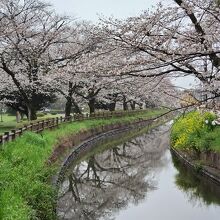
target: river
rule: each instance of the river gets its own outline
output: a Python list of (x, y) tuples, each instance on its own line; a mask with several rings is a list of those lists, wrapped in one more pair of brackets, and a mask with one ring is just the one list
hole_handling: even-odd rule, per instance
[(60, 186), (57, 207), (58, 219), (86, 220), (178, 220), (220, 220), (220, 186), (216, 185), (205, 178), (200, 176), (183, 165), (170, 153), (169, 146), (169, 125), (164, 125), (131, 139), (128, 134), (127, 140), (108, 140), (97, 145), (94, 151), (79, 159), (68, 169)]

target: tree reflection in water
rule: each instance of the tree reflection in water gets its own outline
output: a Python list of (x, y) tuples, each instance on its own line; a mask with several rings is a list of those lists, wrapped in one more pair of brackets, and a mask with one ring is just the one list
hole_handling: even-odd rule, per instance
[(156, 129), (150, 133), (143, 135), (125, 143), (107, 150), (101, 153), (92, 156), (85, 161), (81, 162), (72, 169), (71, 175), (67, 176), (61, 185), (59, 193), (59, 197), (57, 209), (59, 219), (93, 220), (108, 219), (114, 219), (113, 215), (131, 203), (137, 204), (145, 198), (147, 192), (154, 189), (157, 186), (156, 175), (166, 164), (168, 162), (166, 157), (163, 157), (168, 146), (168, 136), (166, 131), (167, 127), (160, 127), (160, 129)]
[(212, 204), (215, 204), (220, 205), (220, 187), (205, 177), (203, 177), (185, 165), (174, 156), (172, 158), (174, 166), (178, 170), (178, 174), (176, 174), (176, 184), (180, 190), (184, 192), (187, 196), (189, 200), (194, 206), (198, 205), (199, 206), (208, 206)]

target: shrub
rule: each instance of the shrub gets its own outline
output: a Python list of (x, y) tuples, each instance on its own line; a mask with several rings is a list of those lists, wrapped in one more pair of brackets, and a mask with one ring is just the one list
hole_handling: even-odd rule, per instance
[(57, 115), (58, 113), (54, 111), (50, 112), (52, 115)]
[(37, 115), (37, 117), (42, 117), (46, 115), (44, 112), (38, 112)]
[(58, 114), (64, 114), (66, 112), (63, 110), (52, 110), (49, 112), (53, 115)]
[[(201, 113), (197, 111), (194, 111), (187, 114), (176, 119), (172, 127), (171, 134), (171, 145), (176, 148), (188, 149), (192, 149), (198, 151), (202, 150), (206, 150), (210, 149), (211, 143), (214, 139), (214, 136), (209, 132), (213, 131), (214, 127), (211, 122), (217, 117), (212, 113), (208, 112), (204, 113)], [(207, 122), (209, 123), (204, 123)]]

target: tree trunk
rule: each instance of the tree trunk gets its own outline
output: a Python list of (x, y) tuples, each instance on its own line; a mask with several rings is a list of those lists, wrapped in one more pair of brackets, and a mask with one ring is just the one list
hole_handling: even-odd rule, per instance
[(109, 110), (111, 111), (115, 111), (116, 106), (116, 102), (112, 103), (110, 103), (109, 106)]
[(16, 122), (19, 123), (20, 123), (21, 119), (21, 115), (19, 111), (16, 111)]
[(124, 95), (123, 97), (123, 109), (124, 111), (128, 110), (128, 106), (126, 101), (126, 97)]
[(69, 117), (71, 113), (72, 106), (72, 102), (71, 97), (68, 97), (67, 100), (65, 107), (65, 117)]
[(65, 111), (65, 117), (69, 117), (71, 115), (72, 105), (73, 105), (72, 98), (73, 93), (74, 89), (73, 83), (69, 81), (68, 84), (68, 95), (65, 97), (67, 101), (66, 100)]
[(82, 114), (81, 110), (78, 105), (75, 101), (76, 100), (72, 99), (72, 103), (74, 107), (74, 113), (81, 114)]
[(20, 112), (21, 116), (21, 120), (23, 121), (24, 117), (24, 113), (22, 112)]
[(135, 109), (136, 102), (135, 101), (131, 101), (130, 104), (132, 110), (136, 110)]
[(36, 111), (33, 107), (29, 106), (27, 107), (28, 111), (28, 120), (30, 121), (38, 119), (37, 118)]
[(88, 105), (89, 105), (90, 114), (95, 112), (95, 98), (91, 98), (89, 101)]

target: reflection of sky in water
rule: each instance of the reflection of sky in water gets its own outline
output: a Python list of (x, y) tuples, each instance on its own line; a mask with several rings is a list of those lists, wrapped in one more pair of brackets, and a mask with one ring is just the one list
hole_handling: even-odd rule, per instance
[[(149, 192), (147, 198), (142, 203), (137, 206), (129, 206), (129, 208), (120, 212), (116, 217), (115, 220), (144, 220), (148, 219), (153, 220), (219, 220), (220, 212), (220, 206), (216, 205), (211, 205), (207, 206), (200, 201), (191, 202), (186, 194), (179, 190), (175, 183), (175, 176), (178, 172), (174, 167), (170, 159), (168, 167), (161, 172), (158, 182), (158, 186), (157, 190)], [(170, 157), (170, 153), (168, 151), (166, 156), (170, 158)]]
[[(150, 134), (146, 134), (120, 145), (105, 151), (90, 158), (87, 162), (83, 161), (74, 168), (73, 176), (77, 181), (73, 183), (74, 193), (78, 194), (80, 198), (74, 199), (76, 195), (72, 194), (68, 177), (63, 183), (60, 193), (64, 193), (64, 199), (60, 200), (59, 209), (67, 212), (66, 218), (59, 219), (96, 220), (107, 220), (111, 219), (118, 220), (178, 220), (215, 220), (219, 219), (220, 206), (216, 205), (206, 205), (201, 197), (202, 193), (207, 192), (207, 188), (210, 184), (204, 186), (196, 187), (203, 192), (196, 196), (189, 190), (194, 190), (194, 188), (182, 190), (176, 184), (177, 175), (181, 183), (183, 177), (183, 185), (185, 182), (185, 174), (177, 171), (172, 162), (170, 153), (167, 149), (168, 143), (168, 133), (164, 133), (167, 128), (161, 127)], [(192, 180), (192, 187), (197, 186), (197, 180)], [(81, 212), (85, 212), (89, 218), (82, 217)], [(88, 172), (89, 163), (92, 169)], [(186, 180), (191, 182), (191, 176)], [(220, 189), (217, 187), (218, 194)], [(103, 168), (108, 170), (102, 170)]]

